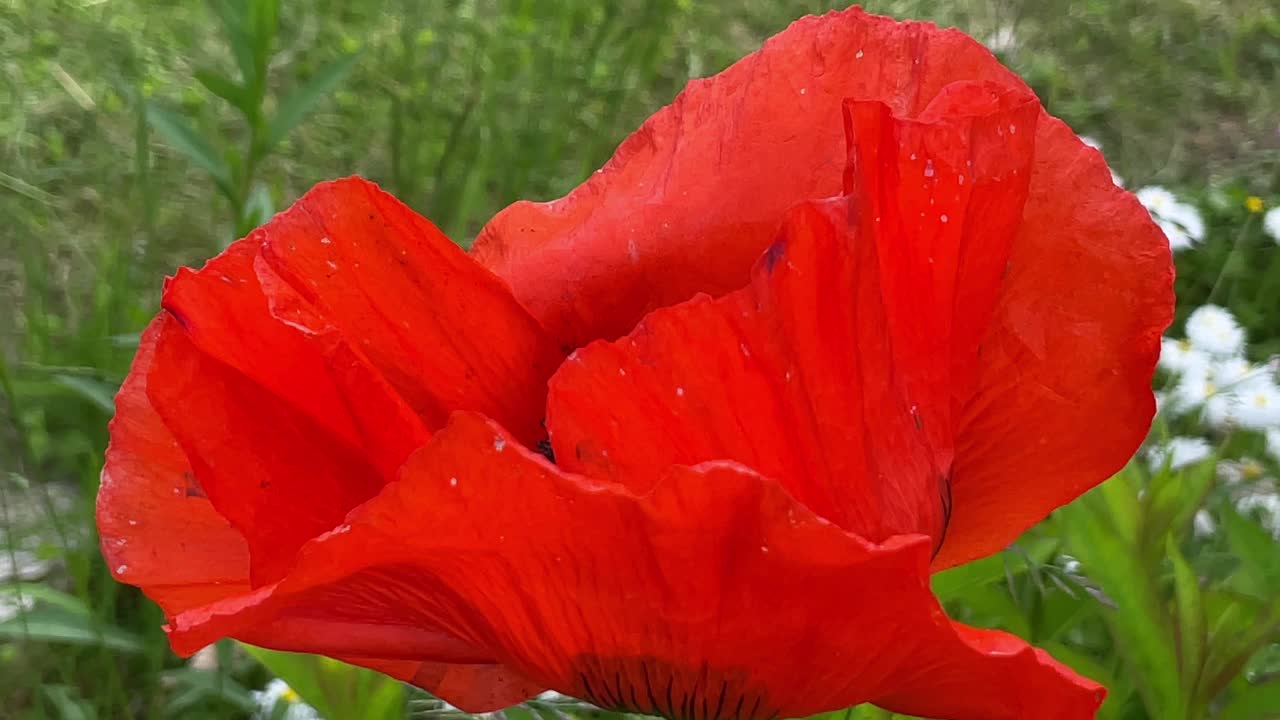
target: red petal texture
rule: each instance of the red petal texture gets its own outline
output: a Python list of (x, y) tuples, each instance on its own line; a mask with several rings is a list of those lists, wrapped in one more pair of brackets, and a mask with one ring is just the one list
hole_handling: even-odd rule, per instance
[(1147, 434), (1156, 407), (1150, 384), (1159, 351), (1159, 338), (1172, 321), (1174, 269), (1167, 240), (1130, 194), (1114, 186), (1098, 152), (1080, 149), (1078, 139), (1062, 122), (1042, 118), (1036, 138), (1037, 151), (1024, 218), (1013, 246), (994, 319), (981, 346), (977, 385), (960, 418), (952, 488), (954, 508), (947, 540), (935, 562), (936, 569), (954, 566), (999, 550), (1045, 516), (1120, 470)]
[[(104, 553), (120, 579), (140, 586), (172, 614), (283, 578), (301, 545), (340, 524), (351, 509), (373, 497), (454, 408), (479, 409), (508, 421), (527, 442), (541, 438), (545, 382), (562, 353), (499, 281), (425, 221), (368, 182), (351, 179), (319, 185), (290, 209), (195, 272), (184, 269), (166, 286), (162, 312), (149, 327), (118, 401), (97, 509)], [(484, 668), (438, 666), (401, 672), (459, 687), (459, 677), (484, 677)]]
[[(954, 719), (1092, 718), (1103, 692), (1010, 636), (950, 624), (927, 588), (929, 542), (924, 536), (903, 536), (875, 546), (815, 516), (775, 484), (732, 462), (673, 468), (646, 494), (567, 473), (524, 449), (495, 423), (475, 414), (460, 413), (407, 463), (401, 479), (348, 517), (348, 525), (307, 544), (290, 576), (253, 593), (178, 615), (171, 630), (176, 647), (192, 649), (226, 634), (254, 641), (278, 628), (297, 628), (279, 648), (359, 654), (364, 651), (478, 662), (485, 656), (534, 682), (601, 704), (677, 717), (726, 713), (739, 718), (795, 717), (872, 700), (909, 713), (921, 708)], [(480, 711), (495, 705), (463, 703), (464, 710)]]
[(473, 254), (511, 285), (517, 297), (555, 335), (574, 347), (627, 333), (647, 311), (680, 302), (701, 291), (717, 295), (743, 287), (752, 264), (772, 239), (785, 212), (798, 202), (840, 194), (845, 163), (841, 107), (846, 98), (884, 101), (897, 115), (917, 116), (947, 84), (957, 81), (990, 81), (1025, 89), (1025, 85), (986, 49), (958, 30), (870, 15), (858, 8), (800, 19), (756, 51), (713, 77), (692, 81), (671, 105), (652, 115), (637, 132), (625, 140), (605, 167), (564, 198), (546, 203), (517, 202), (493, 218), (477, 237)]
[[(845, 166), (841, 112), (844, 99), (879, 100), (900, 118), (918, 117), (955, 81), (986, 81), (1014, 93), (1030, 91), (984, 48), (963, 34), (924, 23), (899, 23), (855, 9), (799, 20), (756, 52), (714, 77), (695, 82), (626, 141), (603, 169), (560, 201), (514, 204), (495, 217), (478, 237), (473, 254), (510, 283), (517, 297), (552, 333), (574, 346), (627, 333), (646, 312), (703, 293), (721, 294), (741, 287), (789, 208), (802, 201), (840, 194)], [(1082, 144), (1062, 122), (1041, 111), (1036, 123), (1028, 195), (1011, 245), (995, 309), (985, 306), (995, 264), (962, 267), (953, 288), (955, 316), (930, 330), (947, 329), (964, 343), (985, 330), (978, 353), (952, 357), (948, 366), (955, 445), (951, 484), (953, 515), (935, 567), (944, 568), (997, 551), (1052, 510), (1119, 470), (1140, 443), (1155, 409), (1150, 387), (1160, 334), (1172, 319), (1172, 264), (1167, 242), (1132, 195), (1112, 184), (1100, 154)], [(889, 288), (893, 313), (911, 313), (913, 305)], [(1025, 141), (1029, 124), (1006, 135), (1011, 148)]]
[(199, 489), (187, 457), (152, 406), (147, 395), (148, 376), (153, 365), (155, 340), (167, 318), (164, 314), (152, 321), (142, 334), (132, 368), (115, 399), (116, 413), (110, 425), (110, 439), (97, 500), (97, 519), (102, 551), (109, 568), (120, 581), (138, 585), (169, 614), (248, 590), (249, 556), (245, 540), (215, 509)]
[[(801, 205), (785, 220), (780, 236), (756, 266), (750, 287), (713, 301), (705, 297), (647, 316), (630, 336), (614, 344), (598, 342), (572, 356), (551, 381), (548, 423), (557, 457), (564, 468), (621, 483), (652, 482), (666, 466), (731, 458), (781, 482), (802, 504), (838, 525), (876, 542), (903, 533), (925, 533), (940, 543), (946, 528), (955, 440), (953, 365), (975, 357), (985, 323), (970, 318), (989, 319), (1025, 196), (1038, 105), (1030, 95), (975, 83), (949, 87), (919, 120), (895, 119), (880, 102), (854, 102), (848, 107), (851, 167), (848, 184), (855, 197)], [(1023, 141), (1008, 142), (1008, 127), (1024, 126)]]

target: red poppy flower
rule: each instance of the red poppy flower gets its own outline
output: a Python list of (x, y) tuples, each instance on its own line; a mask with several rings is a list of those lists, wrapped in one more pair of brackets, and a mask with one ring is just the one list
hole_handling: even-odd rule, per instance
[(1013, 636), (951, 623), (929, 590), (928, 573), (998, 551), (1029, 526), (1120, 468), (1144, 436), (1155, 406), (1148, 384), (1172, 304), (1169, 246), (1137, 202), (1112, 183), (1106, 165), (981, 46), (959, 33), (852, 11), (802, 20), (721, 75), (695, 83), (624, 143), (608, 166), (562, 201), (511, 206), (486, 226), (471, 257), (393, 198), (357, 178), (325, 184), (196, 272), (182, 270), (169, 283), (118, 400), (98, 506), (104, 554), (120, 580), (139, 586), (167, 611), (172, 646), (184, 654), (226, 635), (260, 646), (334, 656), (409, 680), (469, 710), (495, 709), (551, 688), (607, 706), (682, 718), (800, 716), (868, 701), (906, 714), (958, 718), (1091, 718), (1103, 691)]

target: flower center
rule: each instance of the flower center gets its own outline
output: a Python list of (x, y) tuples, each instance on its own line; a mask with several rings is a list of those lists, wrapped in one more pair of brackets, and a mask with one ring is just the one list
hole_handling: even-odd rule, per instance
[(576, 662), (578, 687), (571, 693), (607, 710), (655, 715), (674, 720), (773, 720), (779, 714), (769, 701), (766, 692), (753, 684), (741, 672), (725, 672), (712, 668), (708, 664), (680, 666), (652, 658), (634, 658), (612, 659), (596, 657), (582, 657)]

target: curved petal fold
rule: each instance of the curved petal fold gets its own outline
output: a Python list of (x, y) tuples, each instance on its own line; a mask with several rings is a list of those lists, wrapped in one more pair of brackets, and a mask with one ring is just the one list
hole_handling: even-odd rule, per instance
[(946, 85), (956, 81), (991, 81), (1026, 91), (1025, 85), (984, 47), (957, 30), (867, 14), (857, 7), (819, 17), (803, 17), (754, 52), (713, 77), (695, 81), (622, 143), (604, 167), (564, 198), (547, 203), (517, 202), (494, 217), (480, 232), (472, 252), (512, 286), (517, 298), (560, 340), (576, 348), (598, 338), (615, 338), (628, 332), (647, 311), (687, 300), (699, 291), (718, 295), (743, 287), (753, 263), (773, 238), (784, 214), (797, 203), (840, 194), (845, 165), (841, 108), (846, 98), (884, 101), (897, 115), (918, 115)]
[[(573, 355), (551, 381), (548, 423), (557, 460), (567, 469), (624, 483), (653, 482), (667, 466), (731, 458), (780, 481), (801, 502), (828, 519), (873, 541), (904, 533), (924, 533), (940, 543), (946, 530), (955, 439), (954, 402), (963, 397), (952, 365), (972, 359), (1000, 291), (1000, 278), (1025, 197), (1038, 104), (1028, 95), (984, 84), (963, 84), (944, 90), (938, 101), (945, 112), (926, 111), (919, 121), (897, 117), (882, 102), (850, 102), (847, 107), (850, 162), (847, 197), (801, 205), (785, 220), (779, 236), (755, 267), (750, 287), (715, 300), (704, 298), (650, 314), (629, 336), (611, 344), (598, 342)], [(1025, 141), (1007, 142), (1008, 128), (1023, 125)]]
[[(933, 703), (929, 676), (943, 685), (961, 675), (974, 683), (942, 710), (950, 718), (1015, 718), (1032, 700), (1063, 709), (1061, 718), (1088, 718), (1102, 696), (1096, 685), (1074, 676), (1007, 635), (1000, 642), (974, 643), (948, 621), (928, 589), (929, 541), (924, 536), (900, 536), (876, 546), (837, 528), (800, 506), (776, 484), (734, 463), (671, 468), (648, 494), (567, 473), (518, 445), (514, 437), (481, 416), (461, 412), (407, 463), (400, 480), (350, 515), (342, 528), (308, 544), (290, 576), (253, 593), (180, 614), (170, 628), (175, 645), (188, 651), (226, 634), (259, 643), (272, 640), (273, 629), (310, 622), (307, 633), (276, 635), (274, 647), (359, 656), (364, 649), (422, 655), (421, 661), (500, 665), (519, 677), (602, 705), (680, 717), (704, 714), (750, 718), (805, 715), (868, 701)], [(929, 670), (916, 673), (917, 651)]]
[[(134, 365), (115, 425), (105, 474), (117, 488), (99, 498), (100, 516), (110, 518), (132, 513), (115, 498), (177, 492), (194, 500), (166, 507), (174, 526), (213, 510), (234, 527), (224, 554), (242, 560), (246, 540), (251, 555), (249, 578), (256, 586), (282, 578), (302, 544), (337, 525), (352, 508), (374, 496), (454, 408), (479, 409), (504, 420), (528, 443), (541, 439), (545, 382), (563, 354), (497, 278), (474, 262), (431, 225), (372, 184), (355, 178), (318, 185), (288, 210), (196, 271), (182, 270), (166, 285), (161, 313), (148, 335), (145, 356)], [(156, 577), (122, 574), (124, 581), (177, 587), (202, 574), (201, 563), (156, 567)], [(140, 424), (173, 445), (165, 457), (135, 456), (141, 445), (123, 435)], [(126, 524), (104, 546), (122, 547), (138, 537)], [(227, 583), (225, 568), (207, 574)], [(111, 550), (124, 566), (134, 565), (118, 550)], [(145, 469), (155, 462), (166, 472)]]
[(167, 317), (161, 315), (143, 331), (130, 373), (115, 398), (116, 414), (110, 425), (111, 443), (107, 449), (96, 506), (96, 519), (104, 558), (117, 580), (140, 587), (169, 614), (249, 590), (249, 552), (244, 537), (216, 511), (203, 492), (198, 492), (189, 460), (150, 402), (147, 391), (148, 378), (154, 359), (156, 340)]

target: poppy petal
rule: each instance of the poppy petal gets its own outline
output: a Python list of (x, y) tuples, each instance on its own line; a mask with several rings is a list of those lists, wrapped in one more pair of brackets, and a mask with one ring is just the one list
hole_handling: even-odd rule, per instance
[(1002, 295), (981, 350), (976, 390), (960, 417), (953, 487), (954, 510), (945, 545), (935, 563), (939, 570), (999, 551), (1050, 512), (1119, 471), (1147, 435), (1156, 407), (1151, 387), (1161, 336), (1172, 320), (1174, 268), (1167, 240), (1135, 197), (1115, 185), (1100, 153), (1083, 145), (1063, 122), (1044, 116), (1038, 126), (1030, 193), (1004, 278)]
[[(255, 585), (280, 578), (301, 544), (338, 524), (350, 509), (372, 497), (453, 408), (478, 408), (515, 426), (524, 441), (541, 439), (545, 381), (562, 354), (504, 286), (424, 220), (366, 181), (350, 179), (317, 186), (291, 208), (196, 271), (183, 270), (167, 285), (163, 300), (166, 315), (156, 324), (154, 358), (148, 360), (139, 386), (192, 467), (187, 492), (207, 497), (250, 545)], [(121, 482), (149, 486), (155, 479), (114, 476)], [(170, 492), (167, 479), (157, 487), (139, 487), (138, 493)]]
[(460, 249), (432, 224), (368, 181), (352, 178), (318, 185), (304, 196), (291, 211), (276, 217), (266, 229), (262, 255), (267, 264), (348, 338), (359, 338), (359, 348), (431, 428), (442, 426), (452, 410), (465, 407), (500, 420), (526, 443), (541, 440), (546, 381), (565, 355), (512, 296), (509, 288)]
[(196, 485), (188, 459), (151, 404), (147, 394), (148, 376), (154, 360), (155, 343), (167, 316), (159, 316), (143, 331), (130, 373), (115, 398), (116, 413), (110, 425), (111, 442), (106, 451), (96, 511), (101, 548), (109, 568), (120, 581), (138, 585), (169, 614), (248, 590), (249, 557), (245, 540), (216, 510)]
[[(702, 298), (648, 315), (630, 336), (612, 344), (596, 343), (574, 355), (551, 380), (548, 422), (556, 457), (569, 470), (621, 482), (651, 482), (667, 466), (730, 458), (777, 479), (800, 501), (824, 517), (873, 541), (913, 531), (941, 540), (946, 530), (954, 441), (952, 357), (972, 357), (985, 324), (971, 322), (970, 315), (989, 317), (1026, 191), (1032, 132), (1039, 108), (1032, 97), (990, 85), (960, 83), (939, 95), (940, 111), (927, 110), (919, 121), (897, 118), (880, 102), (853, 102), (848, 107), (851, 165), (848, 183), (854, 197), (801, 205), (784, 223), (780, 236), (756, 265), (750, 287), (717, 300)], [(1008, 126), (1025, 125), (1028, 141), (1006, 142)]]
[(299, 546), (342, 522), (347, 512), (375, 495), (386, 482), (361, 449), (330, 433), (310, 416), (241, 373), (199, 351), (174, 315), (160, 324), (147, 385), (147, 394), (166, 426), (184, 450), (195, 474), (191, 492), (207, 496), (215, 509), (244, 535), (251, 552), (251, 576), (256, 586), (278, 578), (287, 571)]
[(261, 389), (301, 412), (331, 436), (362, 449), (386, 479), (392, 478), (406, 457), (430, 437), (425, 424), (349, 341), (264, 263), (260, 254), (266, 237), (277, 232), (278, 218), (207, 262), (200, 271), (183, 268), (167, 283), (161, 304), (177, 320), (188, 338), (200, 353), (238, 372)]
[(712, 78), (695, 81), (621, 144), (608, 164), (564, 198), (547, 203), (516, 202), (485, 225), (474, 244), (474, 255), (511, 285), (517, 297), (558, 339), (577, 348), (596, 338), (615, 338), (629, 331), (647, 311), (686, 300), (698, 292), (721, 294), (744, 286), (751, 266), (772, 239), (785, 212), (799, 202), (839, 194), (844, 164), (841, 106), (846, 97), (885, 101), (899, 115), (915, 116), (953, 81), (991, 81), (1026, 91), (1026, 86), (985, 48), (956, 29), (941, 30), (929, 23), (896, 21), (855, 9), (800, 19), (752, 53)]
[[(678, 717), (724, 715), (748, 718), (802, 716), (874, 699), (907, 707), (920, 702), (949, 718), (1022, 718), (1034, 702), (1073, 720), (1092, 716), (1102, 691), (1011, 637), (952, 626), (928, 589), (929, 539), (906, 535), (875, 546), (815, 516), (772, 482), (732, 462), (673, 468), (646, 494), (563, 472), (481, 415), (459, 413), (409, 461), (399, 481), (350, 515), (346, 526), (304, 547), (295, 570), (281, 582), (177, 616), (170, 631), (175, 646), (190, 651), (225, 634), (276, 646), (359, 656), (360, 645), (476, 663), (481, 655), (534, 682), (606, 706)], [(931, 698), (930, 678), (956, 692)], [(294, 623), (310, 623), (307, 633), (273, 633)]]

